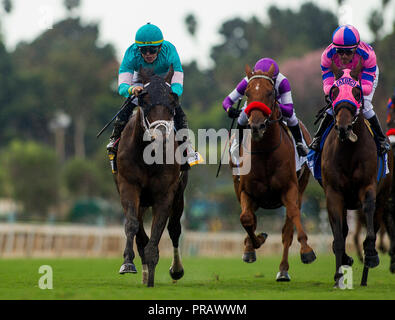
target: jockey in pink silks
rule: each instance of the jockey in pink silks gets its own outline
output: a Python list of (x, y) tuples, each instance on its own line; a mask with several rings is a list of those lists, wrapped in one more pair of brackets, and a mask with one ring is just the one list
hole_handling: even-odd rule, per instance
[[(292, 97), (290, 84), (288, 80), (279, 70), (278, 64), (272, 59), (268, 58), (262, 58), (254, 65), (254, 71), (259, 70), (267, 73), (273, 63), (275, 70), (273, 77), (275, 85), (276, 98), (278, 102), (283, 116), (295, 140), (297, 151), (299, 156), (306, 156), (308, 152), (308, 148), (304, 145), (298, 119), (295, 114)], [(248, 83), (247, 77), (245, 77), (229, 95), (223, 100), (223, 107), (230, 118), (238, 118), (238, 122), (237, 127), (239, 134), (236, 134), (236, 139), (235, 143), (242, 141), (242, 137), (243, 129), (246, 129), (248, 124), (248, 116), (244, 111), (246, 107), (246, 103), (240, 112), (233, 107), (233, 105), (238, 99), (244, 96)]]
[[(343, 69), (352, 69), (356, 67), (361, 60), (362, 68), (359, 78), (363, 93), (363, 107), (362, 111), (364, 116), (369, 122), (372, 128), (376, 134), (380, 144), (379, 151), (382, 155), (389, 151), (390, 147), (383, 132), (379, 121), (373, 109), (372, 99), (378, 83), (379, 71), (376, 61), (376, 56), (372, 47), (368, 44), (360, 40), (359, 32), (356, 28), (350, 25), (345, 25), (337, 27), (332, 36), (332, 43), (326, 48), (321, 57), (321, 65), (323, 85), (323, 90), (327, 99), (328, 94), (335, 81), (334, 75), (330, 68), (333, 61), (338, 68)], [(318, 151), (320, 146), (321, 137), (329, 125), (333, 120), (333, 110), (329, 107), (310, 145), (310, 149)]]

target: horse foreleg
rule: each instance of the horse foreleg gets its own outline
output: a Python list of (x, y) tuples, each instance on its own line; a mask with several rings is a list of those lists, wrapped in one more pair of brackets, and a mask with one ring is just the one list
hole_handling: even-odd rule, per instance
[(327, 207), (329, 220), (334, 238), (333, 245), (333, 251), (335, 255), (336, 264), (336, 268), (334, 277), (335, 283), (335, 287), (338, 288), (340, 287), (339, 280), (343, 275), (341, 272), (340, 268), (343, 262), (343, 258), (345, 254), (345, 243), (343, 223), (347, 221), (343, 217), (345, 213), (344, 202), (343, 196), (339, 193), (334, 191), (329, 185), (326, 190)]
[(161, 201), (158, 201), (159, 204), (153, 206), (153, 217), (151, 231), (151, 235), (149, 240), (144, 250), (144, 257), (147, 264), (148, 270), (148, 287), (154, 287), (154, 281), (155, 269), (159, 259), (159, 251), (158, 246), (164, 229), (167, 221), (169, 217), (170, 209), (171, 208), (169, 199), (161, 199)]
[[(347, 221), (347, 210), (345, 207), (343, 210), (342, 220), (343, 219), (342, 225), (343, 233), (343, 238), (346, 239), (348, 235), (349, 229)], [(352, 266), (354, 261), (353, 262), (353, 258), (347, 255), (346, 252), (346, 247), (342, 258), (342, 265)]]
[(373, 268), (379, 265), (379, 259), (378, 254), (375, 248), (376, 236), (379, 226), (377, 217), (382, 213), (376, 212), (376, 220), (375, 217), (376, 206), (375, 203), (375, 191), (372, 187), (366, 190), (366, 191), (363, 197), (362, 206), (363, 212), (366, 218), (366, 226), (367, 232), (366, 237), (363, 243), (365, 257), (364, 262), (365, 266), (369, 268)]
[(144, 229), (143, 218), (143, 216), (147, 208), (140, 207), (139, 212), (138, 221), (139, 219), (139, 229), (136, 235), (136, 243), (137, 247), (142, 263), (142, 283), (147, 285), (148, 281), (148, 270), (144, 255), (144, 249), (147, 244), (149, 240), (149, 239)]
[(386, 208), (383, 214), (383, 221), (390, 241), (389, 254), (391, 258), (390, 263), (390, 271), (391, 273), (395, 273), (395, 213), (394, 208), (395, 210), (394, 200), (395, 196), (391, 196), (391, 197), (386, 205)]
[(307, 235), (304, 230), (301, 222), (299, 206), (298, 189), (296, 185), (292, 185), (289, 189), (283, 196), (282, 199), (283, 203), (286, 208), (286, 214), (288, 218), (292, 221), (296, 228), (298, 236), (298, 240), (301, 245), (301, 251), (300, 249), (301, 258), (302, 262), (306, 264), (313, 262), (316, 258), (315, 254), (312, 248), (308, 245), (307, 241), (308, 239)]
[(124, 262), (120, 269), (119, 274), (132, 273), (137, 273), (136, 266), (135, 268), (134, 262), (135, 254), (133, 250), (133, 242), (134, 238), (140, 227), (139, 225), (139, 221), (137, 216), (136, 207), (134, 203), (128, 200), (124, 205), (125, 214), (126, 218), (125, 228), (126, 240), (126, 246), (124, 252)]
[(245, 247), (244, 246), (243, 261), (248, 263), (255, 262), (256, 258), (255, 249), (257, 249), (266, 241), (267, 234), (263, 233), (257, 236), (255, 232), (257, 224), (257, 220), (256, 216), (254, 212), (257, 208), (256, 204), (252, 200), (246, 193), (242, 191), (241, 193), (240, 200), (242, 212), (240, 216), (240, 220), (242, 225), (246, 231), (248, 235), (244, 241)]
[(385, 230), (385, 226), (383, 220), (380, 224), (379, 235), (380, 238), (379, 243), (379, 249), (382, 253), (386, 253), (388, 250), (388, 249), (385, 244), (385, 234), (386, 234)]
[(360, 220), (360, 214), (362, 214), (362, 213), (358, 211), (358, 214), (356, 218), (356, 226), (355, 233), (353, 238), (354, 242), (354, 245), (356, 249), (358, 257), (361, 262), (363, 262), (363, 257), (359, 241), (359, 236), (361, 232), (362, 226), (362, 224)]
[(290, 281), (290, 277), (288, 273), (289, 268), (288, 257), (289, 247), (291, 246), (293, 238), (293, 224), (291, 220), (290, 220), (288, 216), (286, 216), (285, 224), (284, 225), (282, 231), (283, 254), (279, 269), (279, 271), (276, 278), (277, 281)]
[(173, 211), (169, 219), (168, 227), (168, 231), (173, 245), (173, 259), (172, 264), (169, 271), (170, 275), (174, 280), (178, 280), (183, 277), (184, 271), (181, 260), (179, 249), (179, 238), (181, 234), (181, 224), (180, 220), (183, 212), (184, 206), (183, 192), (180, 192), (176, 197), (173, 206)]

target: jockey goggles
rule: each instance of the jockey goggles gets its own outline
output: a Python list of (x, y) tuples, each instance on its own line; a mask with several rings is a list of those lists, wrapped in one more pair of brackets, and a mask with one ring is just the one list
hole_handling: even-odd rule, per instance
[(337, 52), (340, 56), (341, 55), (345, 54), (349, 56), (350, 55), (354, 53), (355, 51), (355, 49), (348, 49), (340, 48), (336, 48), (336, 54)]
[(140, 52), (145, 55), (145, 54), (150, 53), (150, 54), (154, 54), (158, 53), (159, 49), (159, 46), (145, 46), (143, 47), (139, 47)]

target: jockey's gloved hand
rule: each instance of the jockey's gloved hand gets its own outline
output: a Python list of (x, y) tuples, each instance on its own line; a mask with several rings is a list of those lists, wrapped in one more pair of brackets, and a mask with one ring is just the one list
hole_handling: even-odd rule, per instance
[(238, 118), (241, 112), (241, 110), (237, 110), (236, 108), (230, 107), (227, 112), (228, 112), (228, 116), (233, 119), (236, 118)]
[(325, 101), (327, 104), (331, 104), (331, 99), (330, 101), (329, 95), (325, 95)]
[(132, 95), (138, 96), (138, 95), (143, 89), (143, 87), (139, 86), (130, 86), (128, 90), (129, 94)]

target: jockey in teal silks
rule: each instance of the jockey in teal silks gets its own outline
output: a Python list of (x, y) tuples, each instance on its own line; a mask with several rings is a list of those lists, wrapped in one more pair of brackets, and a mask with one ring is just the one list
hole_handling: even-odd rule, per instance
[[(139, 28), (135, 36), (135, 42), (127, 49), (119, 70), (118, 81), (118, 90), (119, 94), (125, 97), (136, 96), (143, 90), (143, 84), (139, 82), (139, 67), (153, 69), (155, 74), (165, 76), (168, 72), (171, 65), (173, 65), (174, 73), (170, 84), (172, 91), (180, 97), (183, 91), (183, 81), (184, 75), (180, 59), (175, 46), (168, 41), (164, 40), (163, 34), (159, 28), (151, 23), (147, 24)], [(114, 128), (107, 149), (109, 153), (116, 154), (117, 150), (117, 145), (123, 130), (139, 100), (135, 97), (130, 104), (119, 114), (114, 123)], [(180, 105), (176, 107), (174, 120), (176, 130), (184, 129), (188, 129), (188, 125), (186, 117)], [(190, 165), (186, 164), (182, 169), (188, 169)], [(188, 146), (188, 152), (189, 154), (192, 146)]]

